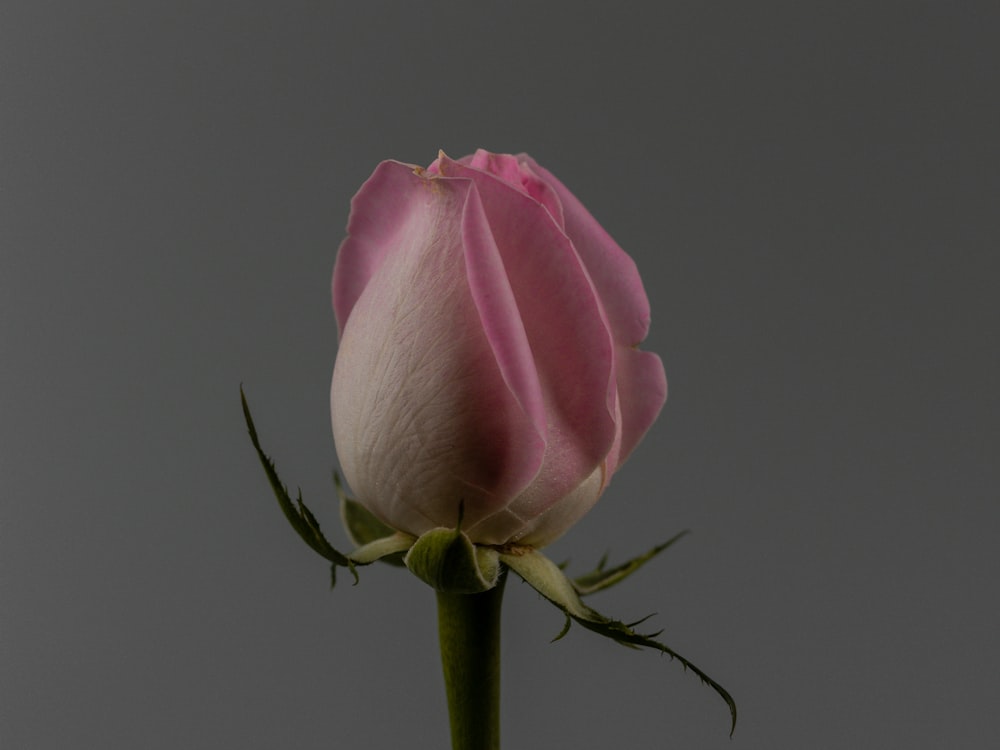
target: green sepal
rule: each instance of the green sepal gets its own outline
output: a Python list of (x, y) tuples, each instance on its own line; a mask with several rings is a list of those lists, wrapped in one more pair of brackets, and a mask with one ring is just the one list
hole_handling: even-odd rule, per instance
[(549, 642), (553, 643), (562, 639), (567, 635), (571, 628), (572, 620), (570, 616), (566, 614), (564, 625), (560, 632)]
[(573, 580), (574, 587), (581, 596), (586, 596), (600, 590), (608, 588), (618, 583), (637, 570), (647, 562), (681, 538), (689, 533), (688, 529), (684, 530), (665, 542), (630, 560), (609, 570), (604, 569), (607, 559), (607, 554), (600, 560), (595, 570)]
[[(737, 712), (734, 700), (724, 688), (691, 662), (663, 644), (653, 639), (660, 633), (641, 634), (634, 631), (630, 625), (604, 616), (583, 603), (573, 583), (558, 566), (538, 551), (528, 548), (524, 548), (500, 554), (500, 561), (512, 569), (526, 582), (568, 616), (587, 629), (609, 638), (622, 645), (637, 648), (644, 647), (657, 650), (680, 662), (684, 668), (690, 670), (721, 696), (728, 706), (731, 716), (731, 736), (736, 724)], [(565, 629), (557, 638), (563, 637)]]
[(377, 561), (389, 562), (402, 566), (402, 555), (414, 545), (415, 537), (399, 532), (372, 541), (359, 547), (351, 552), (348, 556), (350, 560), (359, 565), (367, 565)]
[(357, 584), (358, 576), (351, 559), (334, 548), (325, 537), (316, 518), (304, 503), (300, 489), (294, 503), (277, 474), (274, 463), (264, 452), (260, 444), (258, 436), (242, 386), (240, 390), (242, 407), (250, 438), (280, 507), (288, 521), (303, 540), (316, 552), (331, 562), (331, 588), (336, 584), (336, 566), (346, 567), (350, 569)]
[(382, 522), (362, 505), (346, 495), (338, 473), (334, 472), (333, 479), (340, 506), (340, 511), (343, 524), (352, 542), (360, 546), (384, 537), (393, 535), (396, 531)]
[[(342, 523), (351, 541), (360, 548), (382, 539), (395, 536), (397, 532), (379, 519), (360, 503), (348, 497), (344, 491), (339, 475), (334, 471), (333, 478), (339, 503)], [(389, 564), (402, 567), (402, 554), (390, 554), (377, 559)], [(348, 556), (357, 562), (354, 552)]]
[(494, 548), (475, 546), (466, 534), (459, 529), (435, 528), (421, 535), (409, 550), (404, 559), (405, 566), (418, 577), (437, 591), (448, 593), (467, 594), (480, 593), (496, 587), (500, 571), (499, 554)]

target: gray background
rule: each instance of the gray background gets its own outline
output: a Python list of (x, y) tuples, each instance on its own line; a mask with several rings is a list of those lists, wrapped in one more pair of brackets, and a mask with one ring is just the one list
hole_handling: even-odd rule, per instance
[(379, 566), (330, 593), (324, 563), (301, 544), (278, 512), (248, 442), (237, 399), (244, 382), (267, 448), (342, 545), (329, 477), (335, 464), (327, 402), (336, 341), (327, 285), (352, 194), (382, 158), (428, 163), (440, 148), (457, 157), (478, 147), (530, 153), (561, 177), (639, 263), (655, 313), (647, 348), (663, 355), (672, 393), (661, 419), (592, 513), (550, 550), (582, 571), (607, 549), (619, 560), (688, 527), (695, 533), (594, 606), (627, 619), (655, 611), (666, 641), (725, 684), (739, 700), (742, 720), (730, 742), (724, 704), (667, 658), (624, 650), (579, 629), (552, 645), (562, 617), (525, 586), (512, 581), (505, 602), (503, 713), (506, 748), (984, 748), (994, 739), (998, 690), (997, 325), (996, 293), (1000, 117), (996, 3), (909, 2), (612, 4), (608, 3), (66, 2), (5, 0), (0, 11), (0, 737), (4, 750), (63, 748), (217, 748), (446, 747), (447, 732), (431, 591), (404, 572)]

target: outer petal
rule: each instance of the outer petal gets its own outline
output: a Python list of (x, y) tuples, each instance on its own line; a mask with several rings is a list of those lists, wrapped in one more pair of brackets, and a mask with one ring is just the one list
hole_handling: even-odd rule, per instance
[(612, 471), (624, 461), (656, 419), (666, 398), (667, 385), (662, 363), (656, 354), (638, 351), (635, 347), (647, 336), (650, 318), (649, 302), (634, 262), (607, 233), (577, 198), (552, 174), (540, 166), (528, 155), (522, 153), (518, 158), (549, 183), (559, 197), (564, 213), (565, 227), (588, 271), (607, 314), (617, 346), (616, 351), (618, 390), (621, 401), (622, 431), (620, 455)]
[[(580, 486), (604, 461), (616, 438), (613, 344), (601, 304), (574, 247), (541, 203), (495, 176), (444, 158), (438, 164), (442, 175), (468, 178), (476, 183), (487, 216), (491, 239), (499, 249), (532, 351), (547, 410), (548, 444), (541, 474), (506, 510), (507, 514), (522, 520), (535, 518)], [(466, 239), (470, 254), (488, 238), (471, 236)]]
[(497, 176), (505, 182), (538, 201), (547, 209), (560, 228), (564, 228), (564, 220), (561, 202), (553, 187), (531, 169), (530, 165), (516, 156), (505, 154), (494, 154), (479, 148), (472, 156), (460, 160), (462, 164)]
[(541, 167), (529, 155), (521, 154), (519, 158), (552, 187), (558, 196), (563, 208), (566, 232), (574, 244), (592, 280), (606, 311), (616, 343), (634, 346), (644, 340), (648, 332), (650, 317), (649, 303), (635, 263), (603, 228), (576, 197), (550, 172)]
[[(382, 164), (354, 201), (350, 237), (343, 243), (334, 282), (335, 304), (344, 326), (331, 389), (334, 435), (342, 468), (358, 499), (390, 526), (416, 535), (436, 526), (454, 526), (460, 501), (465, 503), (466, 523), (472, 525), (502, 508), (535, 477), (545, 454), (545, 442), (531, 413), (530, 398), (518, 398), (506, 381), (470, 290), (462, 238), (466, 203), (472, 184), (466, 180), (431, 179), (415, 174), (408, 165)], [(508, 540), (473, 536), (475, 541), (500, 543)]]
[(462, 237), (467, 281), (481, 324), (506, 385), (525, 413), (532, 421), (539, 436), (546, 440), (548, 436), (547, 418), (542, 390), (534, 357), (500, 251), (496, 244), (477, 187), (473, 184), (467, 186), (468, 190), (462, 217)]
[(524, 526), (519, 541), (525, 544), (540, 548), (553, 542), (579, 521), (594, 505), (601, 495), (610, 475), (605, 466), (601, 465), (573, 491), (548, 508), (545, 512)]
[(617, 365), (617, 378), (621, 412), (621, 446), (617, 459), (611, 467), (612, 474), (624, 462), (657, 418), (666, 400), (668, 388), (664, 368), (660, 357), (654, 353), (639, 350), (634, 348), (618, 347)]
[(391, 252), (405, 240), (401, 236), (411, 220), (415, 166), (389, 160), (381, 162), (352, 199), (347, 236), (338, 250), (332, 280), (332, 298), (340, 335), (342, 334), (351, 311), (373, 275)]

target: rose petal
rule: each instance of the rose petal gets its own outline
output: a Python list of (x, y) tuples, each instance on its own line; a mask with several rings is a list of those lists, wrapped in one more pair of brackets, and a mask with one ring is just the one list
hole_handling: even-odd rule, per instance
[(529, 164), (512, 155), (506, 154), (496, 154), (480, 149), (471, 156), (459, 160), (461, 164), (486, 172), (500, 178), (509, 185), (539, 202), (547, 209), (560, 228), (564, 228), (564, 217), (560, 200), (553, 188), (532, 170)]
[(517, 157), (550, 184), (558, 196), (563, 207), (566, 229), (589, 273), (606, 312), (616, 344), (616, 354), (618, 390), (621, 401), (622, 423), (621, 453), (612, 471), (621, 465), (648, 430), (661, 410), (667, 394), (667, 383), (662, 363), (657, 355), (634, 349), (648, 334), (650, 318), (649, 302), (635, 263), (608, 234), (577, 198), (552, 174), (540, 166), (528, 155), (522, 154)]
[(616, 360), (618, 389), (621, 412), (621, 446), (616, 460), (611, 466), (611, 473), (615, 472), (625, 461), (657, 418), (667, 398), (668, 388), (664, 368), (660, 357), (654, 353), (626, 347), (618, 347)]
[(634, 262), (603, 228), (576, 197), (550, 172), (540, 166), (528, 155), (522, 153), (519, 158), (552, 187), (559, 198), (565, 219), (565, 229), (587, 269), (605, 309), (616, 342), (634, 347), (646, 338), (650, 321), (650, 306), (640, 277)]
[(547, 438), (546, 410), (534, 357), (500, 251), (497, 246), (477, 189), (474, 183), (469, 186), (462, 219), (462, 235), (467, 282), (479, 315), (479, 319), (505, 383), (525, 413), (532, 421), (539, 436), (543, 439)]
[(407, 164), (382, 164), (354, 202), (350, 234), (342, 247), (334, 284), (336, 308), (345, 321), (331, 389), (334, 433), (342, 468), (358, 499), (390, 526), (416, 535), (436, 526), (455, 526), (462, 501), (469, 526), (497, 511), (534, 478), (545, 454), (545, 441), (537, 430), (529, 397), (521, 403), (505, 381), (467, 282), (465, 255), (462, 240), (465, 206), (472, 184), (467, 180), (430, 179), (416, 174)]
[(540, 548), (554, 541), (580, 520), (594, 505), (600, 497), (610, 475), (605, 466), (601, 465), (575, 489), (546, 510), (543, 514), (535, 518), (529, 523), (523, 524), (518, 537), (518, 542)]
[(381, 162), (352, 199), (346, 237), (338, 251), (332, 279), (332, 298), (340, 335), (342, 334), (351, 311), (373, 275), (383, 262), (387, 254), (401, 242), (400, 234), (406, 230), (411, 219), (413, 201), (427, 195), (413, 188), (416, 166), (390, 160)]
[[(613, 345), (604, 314), (588, 276), (573, 247), (544, 206), (496, 176), (444, 158), (438, 163), (442, 174), (473, 179), (480, 193), (492, 239), (501, 255), (533, 355), (547, 410), (548, 446), (542, 471), (531, 487), (509, 506), (516, 516), (529, 519), (540, 515), (552, 504), (579, 486), (607, 456), (616, 436)], [(467, 238), (469, 252), (476, 252), (477, 237)]]

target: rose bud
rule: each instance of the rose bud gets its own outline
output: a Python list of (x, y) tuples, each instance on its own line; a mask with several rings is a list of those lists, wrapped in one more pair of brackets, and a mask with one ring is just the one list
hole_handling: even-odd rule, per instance
[(561, 535), (593, 506), (614, 474), (654, 421), (666, 399), (666, 380), (659, 356), (635, 348), (647, 335), (650, 306), (634, 263), (564, 185), (527, 155), (502, 155), (481, 151), (456, 161), (442, 154), (427, 170), (391, 160), (381, 163), (353, 199), (347, 235), (338, 252), (331, 292), (341, 338), (331, 392), (333, 431), (341, 467), (359, 502), (392, 528), (417, 536), (437, 527), (455, 528), (462, 512), (461, 528), (474, 543), (493, 545), (513, 543), (542, 547)]

